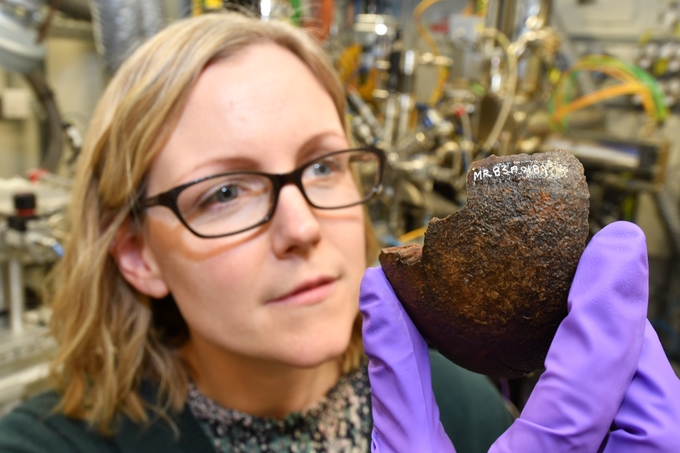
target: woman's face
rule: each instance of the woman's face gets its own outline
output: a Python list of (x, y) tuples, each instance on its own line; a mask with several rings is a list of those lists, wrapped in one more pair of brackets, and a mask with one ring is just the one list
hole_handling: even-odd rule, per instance
[[(185, 228), (169, 209), (162, 207), (148, 208), (144, 254), (157, 269), (161, 286), (173, 295), (189, 327), (192, 338), (233, 354), (296, 366), (314, 366), (341, 355), (348, 345), (352, 325), (358, 311), (359, 284), (366, 266), (363, 208), (359, 206), (335, 210), (318, 210), (310, 207), (296, 185), (287, 185), (282, 188), (273, 219), (264, 225), (237, 235), (213, 239), (198, 238)], [(234, 170), (252, 170), (274, 173), (288, 172), (316, 156), (349, 147), (342, 124), (331, 98), (311, 72), (294, 54), (274, 44), (256, 44), (227, 60), (215, 63), (204, 70), (169, 141), (154, 162), (149, 173), (147, 195), (153, 195), (198, 178)]]

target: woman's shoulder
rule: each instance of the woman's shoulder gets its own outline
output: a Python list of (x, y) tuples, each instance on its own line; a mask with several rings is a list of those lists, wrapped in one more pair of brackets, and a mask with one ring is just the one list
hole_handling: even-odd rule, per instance
[(18, 406), (0, 419), (0, 451), (16, 453), (41, 453), (45, 452), (66, 453), (92, 451), (99, 451), (104, 452), (115, 451), (110, 443), (90, 429), (85, 422), (68, 417), (54, 410), (61, 399), (55, 391), (48, 391), (37, 395)]
[[(91, 427), (87, 422), (67, 416), (56, 410), (61, 398), (56, 391), (46, 391), (31, 398), (17, 407), (0, 419), (0, 453), (115, 453), (153, 453), (157, 452), (170, 453), (214, 453), (214, 449), (198, 423), (186, 407), (180, 413), (161, 416), (155, 411), (149, 410), (149, 423), (137, 423), (122, 415), (113, 436), (104, 436)], [(139, 393), (148, 401), (154, 401), (157, 391), (157, 387), (145, 381)]]

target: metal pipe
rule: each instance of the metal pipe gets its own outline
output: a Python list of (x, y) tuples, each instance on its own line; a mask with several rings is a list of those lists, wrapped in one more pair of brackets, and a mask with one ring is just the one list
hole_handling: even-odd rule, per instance
[(500, 31), (507, 36), (511, 38), (513, 37), (516, 27), (517, 0), (490, 0), (487, 7), (487, 13), (485, 23), (486, 28), (494, 28)]
[(498, 26), (497, 28), (512, 40), (514, 39), (518, 26), (516, 18), (517, 14), (517, 0), (501, 0), (501, 8), (498, 19)]
[(40, 102), (45, 112), (48, 125), (48, 135), (47, 148), (39, 167), (54, 173), (57, 169), (61, 158), (63, 146), (63, 129), (61, 116), (53, 94), (41, 72), (34, 71), (25, 75), (26, 80), (32, 88), (36, 96)]
[(0, 310), (5, 310), (7, 307), (6, 293), (5, 284), (5, 268), (6, 266), (4, 260), (0, 260)]
[(404, 53), (403, 58), (403, 67), (400, 72), (398, 87), (399, 95), (399, 114), (396, 135), (396, 141), (403, 139), (407, 132), (409, 120), (411, 113), (411, 94), (413, 87), (413, 82), (416, 60), (416, 56), (414, 50), (409, 50)]
[(543, 72), (542, 69), (542, 60), (534, 51), (526, 60), (524, 75), (521, 78), (521, 86), (518, 91), (530, 97), (540, 89), (541, 77)]
[(365, 103), (354, 87), (348, 87), (347, 89), (348, 103), (354, 108), (364, 121), (370, 128), (372, 133), (375, 137), (382, 138), (383, 134), (382, 128), (379, 122), (372, 112), (369, 106)]
[(163, 11), (163, 6), (160, 0), (147, 0), (143, 1), (133, 0), (91, 0), (90, 7), (93, 20), (93, 28), (97, 50), (104, 57), (106, 68), (110, 73), (114, 73), (126, 58), (137, 46), (160, 30), (164, 26)]
[(553, 7), (552, 0), (540, 0), (540, 11), (537, 17), (542, 21), (542, 25), (545, 26), (549, 25)]
[(397, 94), (390, 94), (385, 105), (385, 114), (383, 134), (382, 139), (384, 146), (391, 147), (394, 143), (395, 122), (397, 114)]
[(17, 256), (10, 256), (8, 263), (8, 274), (9, 286), (10, 306), (9, 310), (10, 318), (10, 329), (13, 334), (21, 334), (23, 331), (23, 326), (22, 319), (24, 304), (23, 271), (21, 262)]
[(485, 23), (485, 28), (498, 28), (498, 22), (500, 10), (500, 2), (503, 0), (489, 0), (486, 10)]
[(397, 129), (396, 136), (397, 143), (407, 135), (408, 127), (409, 120), (411, 112), (411, 95), (408, 93), (399, 93), (399, 112)]

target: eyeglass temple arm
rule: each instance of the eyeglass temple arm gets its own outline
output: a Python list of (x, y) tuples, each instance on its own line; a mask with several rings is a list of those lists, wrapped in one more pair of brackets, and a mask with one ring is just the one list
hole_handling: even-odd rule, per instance
[(152, 197), (143, 199), (140, 200), (139, 205), (140, 208), (146, 208), (162, 204), (161, 198), (160, 194)]

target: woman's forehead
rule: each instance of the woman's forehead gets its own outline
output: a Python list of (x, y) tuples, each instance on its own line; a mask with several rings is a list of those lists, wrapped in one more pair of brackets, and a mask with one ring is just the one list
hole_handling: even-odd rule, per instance
[(179, 184), (195, 177), (204, 176), (206, 171), (229, 171), (224, 165), (254, 166), (263, 171), (278, 172), (287, 171), (296, 164), (300, 154), (313, 137), (321, 137), (327, 141), (335, 141), (331, 148), (341, 146), (345, 139), (344, 130), (335, 105), (327, 90), (306, 65), (293, 53), (275, 44), (268, 43), (249, 46), (235, 57), (216, 62), (204, 70), (189, 96), (188, 101), (168, 142), (154, 162), (150, 171), (150, 184), (153, 184), (153, 174), (161, 172), (164, 180)]

